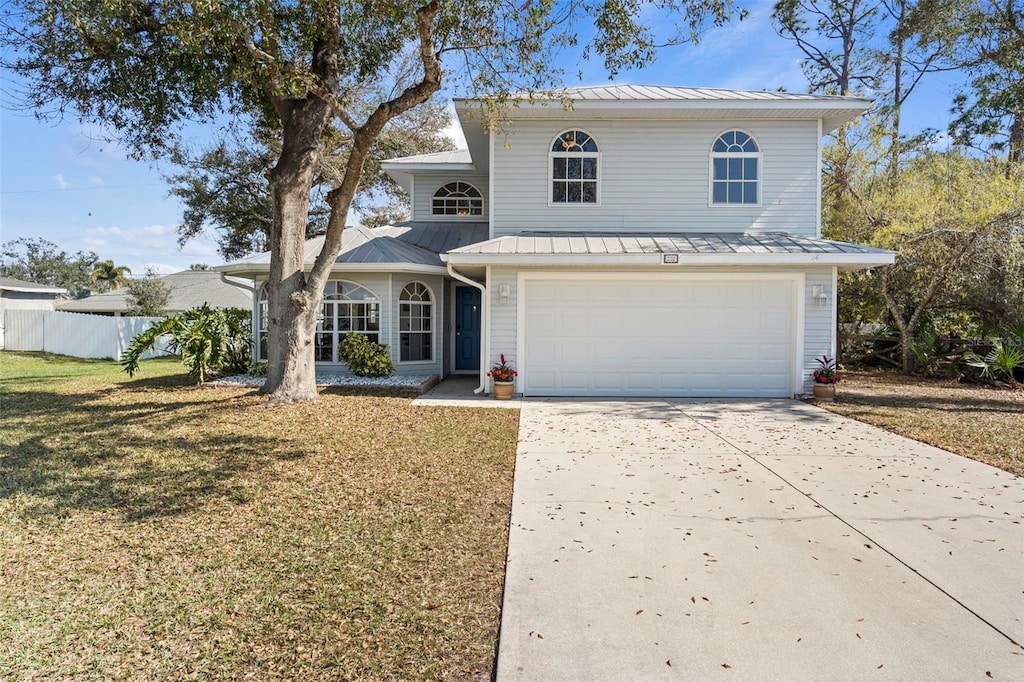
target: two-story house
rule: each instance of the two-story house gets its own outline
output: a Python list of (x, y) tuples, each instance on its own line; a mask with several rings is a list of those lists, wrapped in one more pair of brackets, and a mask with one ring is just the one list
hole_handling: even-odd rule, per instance
[[(836, 272), (892, 264), (892, 252), (820, 238), (822, 136), (867, 111), (871, 102), (859, 98), (673, 87), (611, 86), (577, 88), (510, 107), (500, 133), (487, 133), (475, 100), (456, 100), (455, 106), (469, 149), (386, 161), (384, 168), (411, 195), (411, 220), (391, 227), (348, 229), (324, 299), (315, 348), (318, 363), (341, 371), (336, 343), (352, 330), (391, 346), (398, 372), (413, 374), (475, 373), (487, 391), (486, 371), (502, 353), (519, 372), (516, 390), (528, 396), (790, 397), (808, 392), (816, 358), (835, 355)], [(268, 253), (222, 267), (231, 274), (267, 280)], [(254, 305), (254, 329), (266, 330), (265, 291)], [(323, 240), (308, 242), (309, 264)]]

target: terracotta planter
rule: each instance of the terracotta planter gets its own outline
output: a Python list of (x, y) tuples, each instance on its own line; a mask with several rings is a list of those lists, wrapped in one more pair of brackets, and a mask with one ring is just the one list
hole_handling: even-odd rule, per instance
[(494, 398), (500, 400), (507, 400), (511, 399), (514, 391), (514, 382), (510, 382), (494, 381)]
[(826, 401), (830, 401), (834, 400), (836, 393), (836, 385), (832, 384), (814, 383), (813, 388), (813, 394), (816, 399)]

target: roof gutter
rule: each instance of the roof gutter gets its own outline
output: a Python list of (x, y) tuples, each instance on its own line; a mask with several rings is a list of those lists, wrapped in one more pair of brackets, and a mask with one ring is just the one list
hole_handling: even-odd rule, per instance
[(486, 322), (489, 309), (489, 302), (486, 286), (468, 278), (459, 273), (454, 270), (453, 264), (449, 262), (447, 265), (447, 271), (450, 277), (456, 280), (478, 289), (481, 293), (481, 341), (479, 377), (480, 385), (474, 390), (474, 394), (482, 394), (486, 389), (486, 351), (488, 343), (487, 337), (489, 326)]
[(652, 253), (638, 254), (524, 254), (504, 253), (460, 253), (448, 252), (446, 259), (450, 270), (452, 264), (480, 266), (494, 265), (579, 267), (584, 266), (657, 266), (668, 268), (682, 266), (837, 266), (841, 269), (863, 269), (894, 264), (894, 252), (866, 253), (806, 253), (794, 254), (780, 253), (758, 254), (673, 254)]

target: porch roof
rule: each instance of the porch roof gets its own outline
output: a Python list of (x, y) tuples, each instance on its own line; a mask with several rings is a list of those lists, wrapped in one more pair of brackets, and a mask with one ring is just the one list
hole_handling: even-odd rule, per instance
[(483, 241), (449, 251), (442, 259), (455, 265), (550, 265), (571, 266), (688, 264), (709, 266), (716, 265), (820, 265), (837, 266), (843, 269), (860, 269), (894, 263), (894, 253), (883, 249), (814, 237), (797, 236), (781, 232), (715, 232), (635, 233), (540, 232), (528, 231)]
[[(364, 271), (446, 273), (446, 268), (438, 254), (485, 239), (488, 233), (487, 222), (459, 221), (439, 222), (409, 221), (377, 228), (358, 226), (347, 227), (342, 234), (342, 248), (332, 269), (339, 272)], [(256, 276), (269, 274), (270, 251), (249, 258), (219, 266), (215, 269), (234, 275)], [(323, 235), (304, 241), (304, 266), (307, 270), (311, 268), (324, 243)]]

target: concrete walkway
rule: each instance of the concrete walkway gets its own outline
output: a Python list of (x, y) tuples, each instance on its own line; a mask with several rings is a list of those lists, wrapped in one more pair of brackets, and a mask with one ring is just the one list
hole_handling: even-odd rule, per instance
[(515, 680), (1024, 680), (1024, 607), (1024, 482), (1007, 473), (795, 401), (527, 401), (523, 400), (497, 675), (499, 682)]

